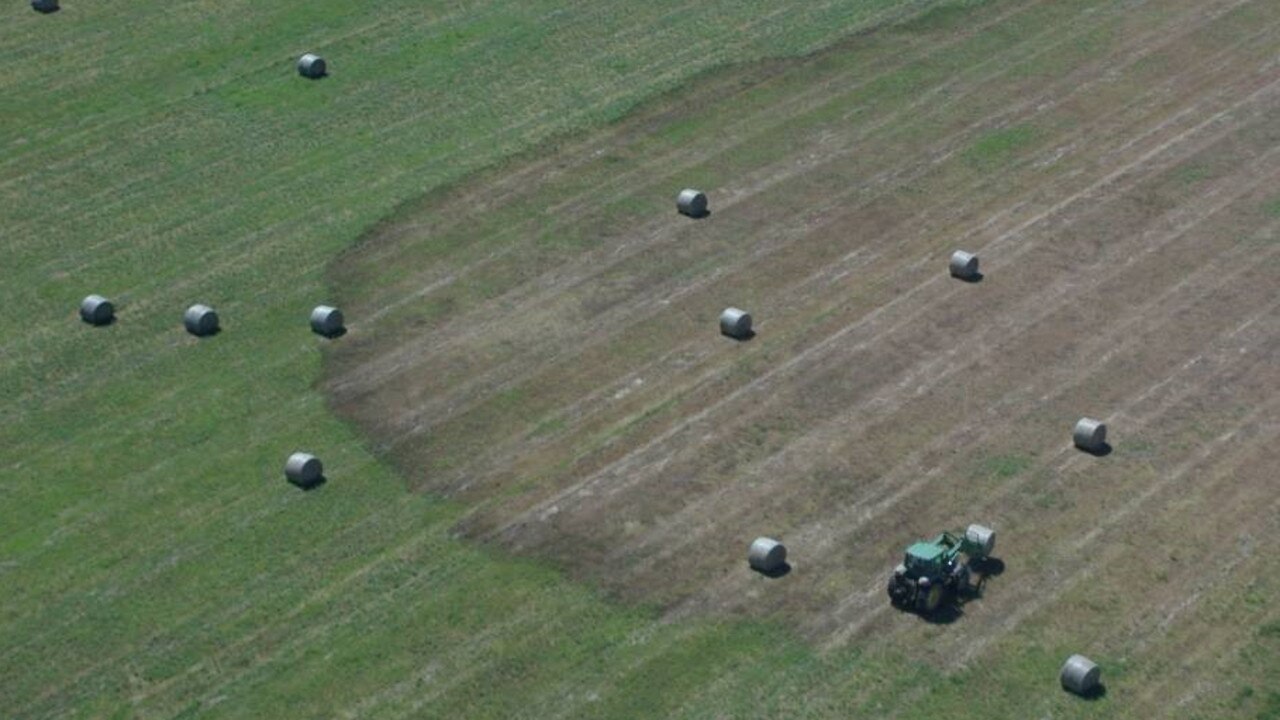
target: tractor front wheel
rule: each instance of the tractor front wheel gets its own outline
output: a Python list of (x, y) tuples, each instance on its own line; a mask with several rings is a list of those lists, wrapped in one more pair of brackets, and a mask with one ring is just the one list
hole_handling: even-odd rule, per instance
[(941, 583), (932, 583), (927, 591), (922, 593), (917, 596), (917, 606), (920, 611), (925, 614), (931, 614), (937, 610), (941, 605), (945, 595), (944, 589)]

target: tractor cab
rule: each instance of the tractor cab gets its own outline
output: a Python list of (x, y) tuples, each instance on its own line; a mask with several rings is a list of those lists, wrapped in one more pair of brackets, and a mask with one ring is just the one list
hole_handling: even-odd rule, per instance
[(936, 577), (941, 575), (947, 549), (938, 543), (921, 541), (915, 543), (908, 547), (905, 554), (904, 565), (909, 576), (914, 578), (925, 577)]

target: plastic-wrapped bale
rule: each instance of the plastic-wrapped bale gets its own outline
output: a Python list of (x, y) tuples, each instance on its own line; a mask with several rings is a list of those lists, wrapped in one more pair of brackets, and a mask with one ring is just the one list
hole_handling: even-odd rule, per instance
[(995, 531), (985, 526), (976, 524), (970, 524), (966, 530), (965, 536), (967, 540), (979, 549), (978, 559), (983, 559), (989, 557), (994, 548), (995, 538)]
[(114, 318), (114, 305), (106, 298), (97, 294), (84, 297), (80, 306), (80, 316), (84, 322), (98, 326), (110, 324)]
[(58, 0), (32, 0), (31, 4), (32, 8), (38, 12), (45, 13), (51, 13), (59, 10), (59, 5)]
[(184, 314), (184, 325), (188, 332), (197, 336), (206, 336), (216, 334), (219, 330), (219, 319), (217, 313), (211, 308), (202, 304), (197, 304), (188, 308)]
[(313, 79), (324, 77), (327, 73), (326, 63), (323, 58), (315, 54), (308, 53), (301, 56), (297, 62), (297, 68), (300, 75), (304, 77)]
[(1103, 450), (1106, 446), (1107, 427), (1103, 422), (1089, 418), (1082, 418), (1076, 423), (1073, 434), (1074, 443), (1078, 448), (1090, 452), (1098, 452)]
[(310, 322), (313, 332), (326, 337), (333, 337), (342, 333), (345, 328), (343, 315), (339, 309), (329, 306), (321, 305), (313, 309), (310, 318)]
[(720, 317), (720, 331), (725, 335), (737, 339), (744, 339), (752, 336), (752, 319), (749, 313), (737, 308), (730, 307), (724, 310)]
[(950, 273), (953, 277), (964, 280), (975, 280), (979, 275), (979, 260), (977, 256), (962, 250), (957, 250), (951, 256), (949, 265)]
[(781, 571), (786, 565), (786, 547), (779, 542), (773, 539), (765, 537), (759, 537), (751, 543), (748, 554), (748, 561), (751, 568), (762, 573), (771, 574)]
[(708, 202), (705, 194), (695, 189), (684, 189), (678, 194), (677, 201), (677, 206), (678, 212), (687, 216), (695, 218), (704, 217), (707, 213)]
[(1077, 654), (1069, 657), (1061, 669), (1060, 678), (1063, 688), (1080, 695), (1088, 695), (1098, 687), (1101, 673), (1099, 666), (1084, 656)]
[(316, 456), (303, 452), (295, 452), (288, 457), (285, 466), (285, 475), (289, 482), (302, 487), (308, 487), (317, 484), (323, 476), (323, 467), (321, 462)]

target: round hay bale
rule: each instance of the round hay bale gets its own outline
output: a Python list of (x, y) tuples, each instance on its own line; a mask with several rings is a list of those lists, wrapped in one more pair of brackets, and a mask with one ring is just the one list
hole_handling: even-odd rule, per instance
[(760, 572), (768, 574), (778, 572), (786, 566), (786, 556), (787, 552), (785, 546), (773, 539), (765, 537), (759, 537), (751, 543), (748, 554), (748, 560), (750, 567)]
[(303, 452), (294, 452), (287, 460), (285, 466), (285, 476), (291, 483), (301, 486), (310, 486), (319, 482), (323, 474), (323, 467), (321, 462), (316, 456)]
[(704, 217), (707, 213), (708, 202), (705, 194), (695, 189), (684, 189), (678, 194), (677, 201), (677, 206), (678, 212), (687, 216), (695, 218)]
[(308, 53), (301, 56), (297, 62), (297, 68), (300, 75), (304, 77), (314, 79), (324, 77), (327, 73), (326, 63), (319, 55)]
[(1085, 695), (1091, 692), (1098, 686), (1100, 679), (1100, 667), (1083, 655), (1076, 654), (1069, 657), (1061, 669), (1060, 678), (1062, 686), (1069, 691), (1081, 695)]
[(953, 277), (964, 280), (972, 280), (977, 278), (979, 273), (979, 260), (977, 256), (965, 251), (957, 250), (951, 256), (949, 265), (950, 273)]
[(995, 531), (985, 526), (974, 524), (970, 524), (966, 530), (965, 537), (971, 543), (980, 548), (978, 559), (983, 559), (989, 556), (994, 549), (995, 537)]
[(1107, 427), (1103, 422), (1089, 418), (1081, 418), (1074, 427), (1073, 438), (1074, 444), (1081, 449), (1091, 452), (1098, 452), (1106, 448), (1106, 441)]
[(345, 328), (344, 323), (344, 318), (340, 310), (331, 306), (321, 305), (313, 309), (310, 318), (312, 331), (326, 337), (332, 337), (343, 332)]
[(106, 325), (112, 322), (114, 318), (114, 306), (107, 298), (94, 294), (84, 298), (80, 306), (80, 316), (84, 322), (97, 326)]
[(202, 304), (197, 304), (190, 307), (185, 311), (183, 319), (186, 330), (195, 336), (206, 336), (216, 334), (219, 330), (219, 319), (217, 313), (211, 308)]
[(32, 0), (31, 4), (32, 8), (38, 12), (45, 13), (51, 13), (59, 10), (59, 5), (58, 0)]
[(731, 307), (724, 310), (720, 317), (720, 327), (722, 334), (737, 339), (744, 339), (752, 336), (752, 319), (749, 313), (736, 308)]

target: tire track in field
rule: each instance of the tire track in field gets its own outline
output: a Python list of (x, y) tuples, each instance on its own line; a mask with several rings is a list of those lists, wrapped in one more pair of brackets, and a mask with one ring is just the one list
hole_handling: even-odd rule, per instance
[[(1089, 534), (1073, 543), (1072, 549), (1061, 557), (1081, 567), (1057, 585), (1067, 589), (1085, 573), (1095, 572), (1080, 559), (1084, 550), (1153, 497), (1190, 471), (1206, 462), (1234, 436), (1234, 429), (1223, 434), (1178, 464), (1173, 472), (1144, 489), (1136, 502), (1132, 501), (1107, 516)], [(890, 610), (883, 600), (882, 578), (877, 577), (863, 592), (850, 596), (836, 612), (837, 629), (823, 646), (829, 649), (847, 644)], [(1156, 400), (1156, 407), (1139, 415), (1133, 415), (1133, 402), (1125, 403), (1108, 415), (1108, 419), (1123, 413), (1132, 421), (1125, 424), (1126, 433), (1134, 434), (1143, 427), (1148, 427), (1182, 403), (1206, 390), (1206, 385), (1193, 383), (1166, 397), (1154, 396), (1150, 389), (1138, 397)], [(1244, 356), (1233, 347), (1222, 347), (1240, 333), (1271, 317), (1280, 303), (1273, 303), (1217, 339), (1211, 355), (1221, 362), (1225, 356), (1225, 370), (1253, 369), (1260, 365), (1256, 352)], [(1003, 634), (1030, 615), (1032, 605), (1038, 608), (1057, 598), (1061, 591), (1050, 598), (1037, 594), (1038, 601), (1026, 598), (1017, 590), (1029, 585), (1042, 586), (1029, 581), (1036, 578), (1024, 578), (1017, 586), (1001, 582), (999, 602), (1015, 609), (1009, 614), (994, 619)], [(1018, 489), (1030, 481), (1029, 472), (1001, 486), (999, 490), (980, 504), (980, 508), (991, 509), (999, 507)], [(964, 640), (972, 643), (974, 634), (986, 640), (973, 644), (963, 656), (967, 663), (990, 642), (993, 636), (989, 628), (982, 632), (966, 633)], [(1275, 400), (1253, 410), (1237, 425), (1245, 426), (1271, 414), (1278, 404)], [(1205, 364), (1194, 360), (1181, 366), (1172, 380), (1180, 379)], [(1078, 453), (1064, 447), (1058, 454), (1069, 462), (1078, 459)], [(1259, 345), (1274, 344), (1274, 334), (1252, 342)], [(1167, 378), (1155, 384), (1152, 389), (1164, 386), (1171, 381)], [(1063, 565), (1054, 565), (1055, 572)]]
[[(713, 546), (706, 536), (719, 532), (734, 518), (745, 523), (782, 494), (777, 484), (789, 478), (811, 475), (840, 446), (845, 454), (879, 422), (891, 420), (903, 406), (1018, 343), (1024, 333), (1062, 311), (1061, 307), (1032, 296), (1022, 306), (999, 315), (1020, 318), (1014, 326), (1003, 325), (981, 334), (967, 334), (963, 343), (945, 356), (915, 369), (899, 383), (886, 383), (874, 397), (854, 402), (854, 408), (833, 418), (736, 474), (734, 483), (702, 495), (664, 523), (662, 531), (608, 555), (608, 564), (623, 562), (622, 554), (645, 553), (660, 545), (662, 555), (651, 555), (634, 566), (633, 575), (642, 575), (686, 548)], [(995, 432), (1000, 420), (1025, 397), (1027, 388), (1050, 385), (1042, 379), (1057, 372), (1056, 367), (1038, 369), (1033, 380), (1021, 381), (983, 409), (981, 420), (970, 417), (959, 423), (949, 422), (950, 429), (911, 453), (872, 483), (859, 488), (859, 497), (846, 509), (804, 524), (787, 533), (787, 544), (810, 558), (831, 557), (833, 543), (846, 541), (859, 528), (935, 481), (943, 468), (923, 469), (922, 460), (947, 447), (973, 447)], [(1095, 365), (1104, 365), (1120, 351), (1122, 340), (1143, 327), (1153, 309), (1168, 308), (1171, 314), (1194, 304), (1204, 295), (1229, 287), (1252, 269), (1251, 264), (1232, 272), (1242, 258), (1257, 251), (1246, 245), (1238, 245), (1207, 260), (1201, 272), (1177, 282), (1126, 314), (1124, 322), (1109, 326), (1072, 351), (1074, 357), (1097, 358)], [(1262, 180), (1223, 203), (1216, 203), (1189, 224), (1180, 224), (1154, 246), (1144, 244), (1144, 253), (1151, 254), (1184, 237), (1193, 229), (1269, 180)], [(1063, 396), (1085, 380), (1087, 373), (1077, 373), (1068, 383), (1054, 382), (1055, 391), (1039, 399), (1039, 403)], [(742, 586), (741, 577), (722, 578), (705, 595), (727, 597), (734, 594), (724, 588)], [(1096, 290), (1132, 270), (1128, 265), (1103, 277), (1092, 275), (1089, 287)], [(1085, 292), (1069, 278), (1045, 290), (1052, 292), (1067, 284), (1072, 292)], [(972, 435), (974, 426), (986, 429), (981, 436)], [(713, 526), (704, 522), (707, 517), (719, 518)], [(877, 502), (872, 509), (863, 504), (874, 498)], [(841, 528), (838, 536), (829, 528)]]
[[(674, 242), (689, 230), (686, 223), (672, 224), (669, 217), (646, 224), (640, 231), (645, 241), (620, 248), (607, 248), (587, 254), (578, 264), (581, 274), (568, 274), (562, 269), (556, 269), (522, 286), (523, 293), (505, 295), (481, 313), (475, 313), (454, 324), (456, 335), (435, 331), (421, 341), (408, 343), (364, 366), (360, 377), (341, 380), (330, 388), (335, 393), (357, 393), (385, 380), (387, 376), (405, 367), (408, 360), (437, 355), (457, 344), (482, 342), (490, 324), (504, 314), (506, 305), (515, 304), (526, 307), (562, 302), (564, 288), (583, 285), (638, 253), (655, 245)], [(843, 153), (853, 151), (862, 141), (907, 115), (926, 106), (953, 83), (949, 81), (926, 92), (924, 97), (858, 133), (852, 141), (825, 150), (823, 166), (837, 162)], [(716, 204), (721, 209), (745, 202), (750, 196), (777, 185), (812, 167), (798, 166), (791, 160), (758, 172), (762, 178), (751, 182), (748, 190), (724, 190), (731, 199)], [(968, 91), (950, 96), (947, 102), (934, 106), (928, 117), (941, 115), (980, 86), (1006, 74), (1011, 68), (1007, 65), (978, 79)], [(809, 212), (810, 217), (821, 216), (864, 190), (859, 186)], [(1056, 43), (1040, 44), (1029, 42), (1014, 47), (1019, 50), (1025, 46), (1038, 48), (1030, 57), (1037, 57), (1071, 41), (1078, 33), (1061, 36)], [(909, 181), (919, 175), (904, 176), (901, 169), (883, 172), (871, 183), (883, 187), (894, 181)], [(964, 129), (971, 135), (1010, 109), (1006, 107)], [(1054, 90), (1050, 89), (1021, 104), (1023, 110), (1037, 102), (1042, 103), (1054, 97)], [(734, 260), (719, 271), (722, 276), (764, 253), (760, 252), (743, 260)], [(946, 138), (943, 144), (958, 147), (965, 134), (957, 133)], [(606, 327), (616, 318), (603, 317), (592, 321)], [(705, 162), (708, 153), (692, 153), (698, 159), (688, 166)], [(478, 385), (484, 378), (469, 377), (470, 386)], [(995, 64), (1000, 58), (979, 63), (977, 67)], [(1092, 29), (1091, 25), (1077, 30), (1082, 35)], [(939, 162), (946, 160), (946, 150), (935, 159)], [(525, 364), (511, 360), (505, 368)], [(642, 306), (655, 298), (639, 298)], [(795, 240), (793, 231), (785, 240)], [(1157, 29), (1150, 37), (1162, 36)]]
[[(845, 264), (856, 260), (856, 267), (865, 267), (882, 253), (869, 254), (855, 252), (834, 263), (830, 263), (800, 283), (798, 287), (803, 287), (831, 273), (838, 271), (842, 264), (846, 268), (838, 274), (844, 276), (855, 268)], [(599, 405), (609, 395), (615, 391), (618, 385), (610, 383), (559, 412), (557, 416), (581, 419), (584, 405), (588, 403)], [(624, 381), (639, 376), (641, 372), (660, 366), (674, 357), (688, 357), (696, 347), (696, 343), (688, 343), (664, 355), (653, 362), (632, 370)], [(505, 460), (489, 462), (493, 466), (501, 466), (512, 459), (515, 454), (528, 451), (530, 443), (521, 443), (519, 438), (511, 438), (503, 445), (508, 448), (505, 455)], [(723, 373), (722, 370), (705, 373), (689, 385), (698, 386)], [(887, 238), (893, 233), (886, 233), (871, 244), (875, 246)], [(917, 224), (921, 218), (917, 218), (903, 224), (910, 225)], [(993, 221), (989, 220), (980, 227), (985, 230)], [(1020, 164), (1034, 163), (1036, 158), (1031, 158)], [(707, 354), (703, 353), (698, 357), (699, 361), (705, 359)], [(562, 434), (570, 432), (567, 427)], [(913, 270), (917, 263), (911, 263)], [(1080, 132), (1087, 132), (1087, 127)], [(688, 361), (683, 366), (688, 367)], [(548, 440), (544, 439), (542, 445)]]
[[(551, 507), (586, 489), (593, 489), (602, 482), (614, 479), (613, 488), (625, 488), (640, 482), (634, 472), (638, 457), (650, 452), (677, 435), (688, 432), (691, 425), (699, 424), (722, 408), (731, 406), (751, 393), (758, 392), (775, 379), (791, 373), (814, 357), (821, 357), (856, 330), (875, 322), (882, 316), (936, 284), (944, 282), (940, 275), (936, 275), (854, 322), (811, 345), (731, 392), (707, 407), (680, 420), (661, 434), (587, 477), (561, 490), (515, 518), (499, 532), (507, 533), (519, 524), (528, 523)], [(1114, 192), (1121, 186), (1136, 184), (1122, 182), (1129, 174), (1159, 158), (1196, 135), (1215, 126), (1235, 112), (1275, 92), (1280, 82), (1274, 80), (1267, 85), (1140, 155), (1137, 159), (1127, 162), (1086, 187), (1014, 226), (978, 249), (981, 254), (991, 256), (993, 249), (1007, 244), (1028, 229), (1055, 218), (1068, 208), (1080, 202), (1090, 200), (1103, 190)], [(1024, 244), (1003, 255), (1001, 261), (1007, 264), (1024, 254), (1032, 245)], [(1229, 134), (1229, 130), (1210, 135), (1210, 142), (1201, 142), (1201, 148)], [(897, 326), (903, 326), (919, 317), (918, 311)]]

